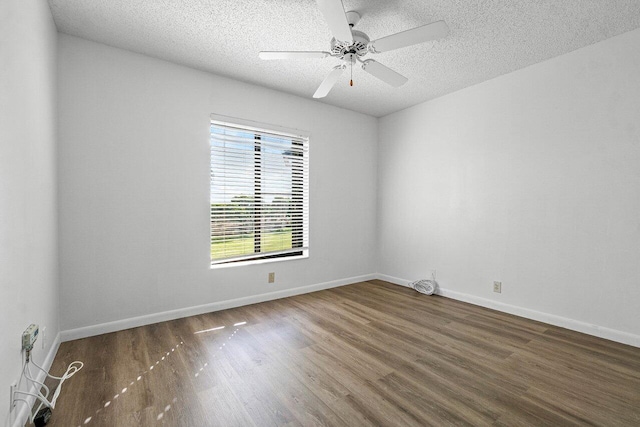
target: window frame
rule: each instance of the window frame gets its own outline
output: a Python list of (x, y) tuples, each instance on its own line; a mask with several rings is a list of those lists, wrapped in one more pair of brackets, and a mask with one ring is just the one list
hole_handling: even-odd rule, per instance
[[(299, 213), (302, 223), (299, 227), (292, 227), (292, 250), (299, 246), (300, 250), (286, 253), (264, 254), (255, 251), (261, 249), (262, 229), (258, 224), (266, 218), (262, 215), (255, 215), (254, 220), (258, 223), (255, 228), (261, 231), (254, 235), (254, 253), (240, 256), (236, 258), (212, 259), (210, 253), (210, 268), (222, 268), (234, 266), (250, 265), (271, 262), (305, 259), (309, 257), (309, 185), (309, 171), (310, 167), (309, 160), (310, 133), (297, 129), (215, 114), (211, 114), (209, 124), (237, 128), (243, 131), (254, 132), (257, 140), (261, 139), (263, 133), (286, 137), (290, 136), (296, 140), (291, 142), (303, 145), (302, 150), (304, 156), (303, 165), (296, 174), (293, 170), (292, 189), (292, 201), (297, 198), (299, 202)], [(254, 147), (254, 203), (257, 191), (258, 197), (262, 196), (261, 191), (262, 183), (259, 178), (261, 174), (261, 145)], [(306, 178), (306, 195), (304, 194), (305, 178)], [(299, 240), (293, 238), (297, 233)], [(210, 159), (209, 163), (210, 171), (212, 165)], [(210, 223), (213, 216), (210, 211)], [(304, 165), (306, 165), (306, 177), (305, 174)], [(211, 150), (211, 141), (208, 142)], [(301, 144), (299, 140), (305, 141)], [(210, 204), (212, 203), (210, 193)], [(209, 133), (211, 139), (211, 131)]]

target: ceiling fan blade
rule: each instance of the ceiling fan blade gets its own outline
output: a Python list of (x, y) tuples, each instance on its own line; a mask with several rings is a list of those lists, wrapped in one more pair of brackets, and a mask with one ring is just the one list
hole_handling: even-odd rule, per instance
[(324, 58), (330, 55), (330, 52), (318, 51), (260, 51), (259, 54), (259, 58), (265, 60), (295, 59), (305, 59)]
[(353, 38), (349, 24), (347, 20), (343, 5), (341, 0), (317, 0), (318, 6), (334, 37), (341, 41), (353, 42)]
[(397, 87), (402, 85), (408, 81), (408, 79), (400, 74), (381, 64), (375, 61), (370, 59), (363, 62), (362, 69), (377, 78), (392, 86)]
[(369, 43), (370, 49), (376, 53), (389, 51), (445, 37), (449, 33), (449, 29), (447, 25), (444, 21), (438, 21), (381, 38), (373, 41)]
[(334, 67), (332, 71), (327, 75), (316, 91), (313, 96), (315, 98), (322, 98), (326, 96), (330, 91), (335, 84), (345, 68), (343, 65), (339, 65)]

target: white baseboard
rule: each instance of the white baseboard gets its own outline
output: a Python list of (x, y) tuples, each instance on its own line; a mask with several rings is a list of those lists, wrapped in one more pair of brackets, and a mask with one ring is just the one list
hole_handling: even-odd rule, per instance
[[(17, 412), (11, 427), (24, 427), (27, 422), (29, 422), (30, 410), (33, 406), (35, 402), (35, 397), (31, 396), (20, 396), (20, 398), (24, 398), (28, 402), (28, 406), (24, 403), (17, 403), (20, 407), (19, 409), (15, 409)], [(45, 370), (49, 371), (54, 360), (61, 343), (61, 333), (58, 333), (55, 338), (44, 360), (41, 365)], [(45, 373), (39, 370), (35, 378), (38, 382), (44, 382), (45, 378)], [(37, 390), (34, 383), (28, 392), (36, 394)]]
[[(211, 303), (141, 316), (110, 322), (74, 329), (62, 331), (56, 339), (58, 343), (103, 334), (170, 320), (222, 310), (321, 290), (374, 279), (382, 280), (395, 284), (408, 287), (412, 281), (382, 274), (370, 274), (267, 293)], [(640, 347), (640, 336), (625, 332), (564, 317), (504, 303), (480, 297), (443, 288), (439, 288), (438, 295), (534, 320), (633, 346)], [(53, 361), (54, 352), (49, 363)]]
[(407, 287), (411, 287), (410, 286), (411, 281), (409, 280), (402, 279), (382, 274), (377, 274), (377, 279), (389, 282), (393, 284), (399, 285)]
[[(637, 347), (640, 347), (640, 336), (633, 334), (564, 317), (504, 303), (468, 294), (442, 288), (439, 288), (436, 294), (449, 298), (496, 310), (572, 330), (617, 342)], [(411, 281), (381, 274), (378, 274), (376, 278), (395, 284), (408, 287)]]
[(236, 307), (273, 300), (317, 291), (378, 278), (376, 274), (370, 274), (332, 281), (277, 291), (217, 302), (135, 317), (89, 326), (62, 331), (61, 336), (62, 342), (74, 340), (127, 329), (185, 317), (223, 310)]

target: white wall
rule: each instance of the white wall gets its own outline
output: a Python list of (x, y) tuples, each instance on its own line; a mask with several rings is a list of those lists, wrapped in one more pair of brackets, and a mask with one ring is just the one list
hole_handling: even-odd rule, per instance
[[(636, 335), (640, 335), (640, 285), (640, 49), (640, 29), (382, 118), (379, 124), (379, 186), (380, 272), (401, 279), (423, 278), (429, 269), (436, 269), (441, 286), (452, 291)], [(503, 281), (502, 294), (492, 293), (492, 281)]]
[(42, 348), (42, 335), (38, 341), (33, 354), (37, 362), (41, 363), (50, 350), (58, 331), (58, 294), (57, 225), (55, 150), (56, 132), (56, 29), (46, 2), (39, 0), (3, 0), (0, 5), (0, 325), (0, 425), (6, 425), (9, 420), (9, 384), (19, 378), (22, 366), (21, 334), (32, 322), (47, 328), (47, 346)]
[[(361, 276), (375, 272), (375, 256), (377, 120), (368, 116), (179, 66), (152, 58), (61, 34), (59, 38), (59, 165), (62, 329), (66, 330), (204, 304)], [(310, 257), (306, 259), (243, 267), (209, 269), (209, 120), (212, 113), (310, 131)], [(269, 271), (276, 272), (276, 284), (266, 284)]]

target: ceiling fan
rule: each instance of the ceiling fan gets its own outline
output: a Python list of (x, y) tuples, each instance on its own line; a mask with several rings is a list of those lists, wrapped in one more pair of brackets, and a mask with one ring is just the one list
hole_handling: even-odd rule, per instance
[[(445, 37), (449, 31), (447, 24), (443, 21), (438, 21), (371, 41), (367, 35), (363, 32), (353, 29), (360, 19), (360, 15), (355, 11), (345, 11), (341, 0), (317, 0), (317, 4), (329, 27), (334, 37), (330, 41), (331, 51), (261, 51), (258, 56), (264, 60), (295, 59), (322, 58), (329, 56), (337, 58), (343, 61), (340, 65), (335, 66), (322, 82), (314, 94), (313, 98), (322, 98), (328, 94), (348, 65), (352, 68), (356, 62), (362, 63), (362, 69), (377, 78), (394, 87), (399, 87), (409, 80), (405, 77), (372, 59), (361, 59), (369, 53), (375, 54), (389, 51)], [(349, 85), (353, 86), (352, 78)]]

